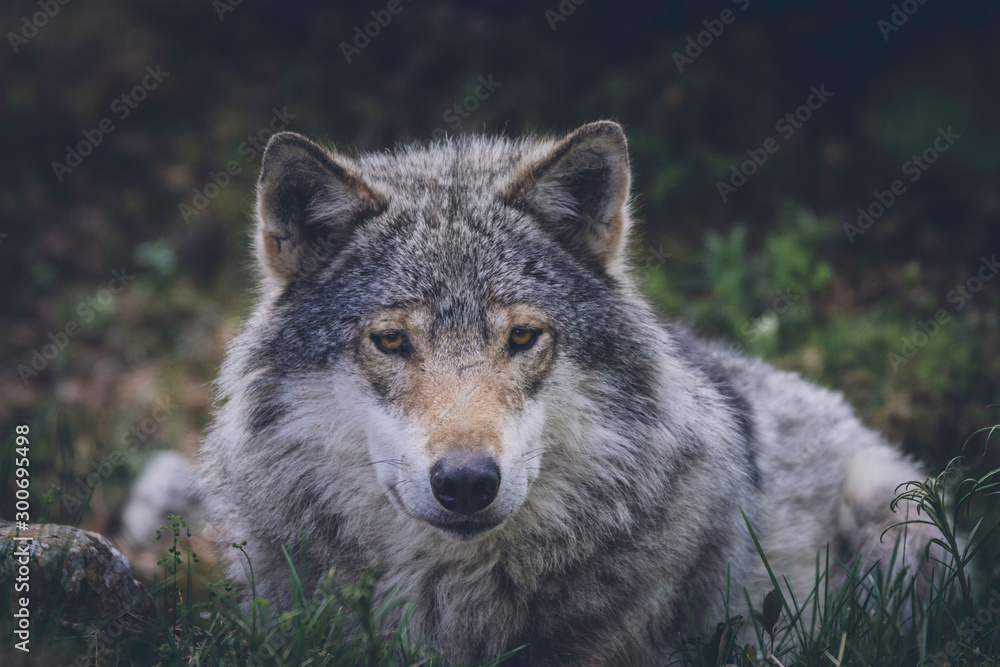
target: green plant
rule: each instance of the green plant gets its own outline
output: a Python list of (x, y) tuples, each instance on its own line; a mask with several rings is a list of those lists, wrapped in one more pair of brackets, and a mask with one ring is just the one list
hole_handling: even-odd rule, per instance
[[(977, 478), (962, 477), (957, 483), (953, 480), (962, 475), (958, 463), (962, 457), (952, 459), (941, 473), (922, 482), (911, 481), (900, 486), (903, 490), (892, 502), (891, 507), (894, 511), (901, 503), (911, 502), (916, 506), (917, 514), (926, 518), (908, 518), (889, 527), (913, 524), (935, 525), (943, 537), (932, 540), (933, 544), (940, 546), (951, 559), (960, 588), (965, 614), (970, 616), (973, 606), (969, 568), (972, 561), (1000, 526), (1000, 519), (993, 521), (984, 532), (980, 533), (985, 517), (981, 517), (972, 528), (967, 539), (963, 541), (959, 536), (960, 515), (963, 509), (969, 512), (974, 499), (1000, 494), (1000, 467)], [(987, 433), (986, 447), (994, 432), (1000, 429), (1000, 424), (978, 430), (963, 443), (963, 450), (977, 434)], [(955, 503), (949, 508), (949, 495), (955, 495)]]
[[(964, 477), (955, 460), (935, 478), (905, 483), (891, 504), (894, 509), (906, 501), (915, 504), (918, 514), (894, 525), (923, 524), (935, 526), (942, 536), (933, 543), (944, 551), (944, 567), (937, 569), (928, 600), (917, 595), (918, 576), (899, 567), (900, 543), (898, 539), (888, 563), (877, 563), (862, 571), (858, 563), (832, 562), (828, 550), (824, 560), (817, 556), (814, 587), (809, 591), (793, 591), (789, 581), (775, 572), (753, 526), (744, 514), (749, 535), (768, 573), (773, 588), (764, 597), (759, 608), (744, 591), (746, 613), (737, 613), (730, 601), (728, 581), (724, 597), (723, 621), (707, 636), (681, 637), (681, 651), (673, 657), (674, 664), (701, 666), (819, 665), (837, 667), (844, 665), (1000, 665), (1000, 615), (993, 613), (989, 567), (975, 569), (979, 576), (973, 576), (972, 562), (991, 550), (1000, 521), (989, 501), (1000, 494), (1000, 469), (975, 477)], [(843, 567), (847, 583), (837, 590), (832, 583), (833, 573)], [(985, 432), (987, 443), (1000, 426), (977, 430), (967, 441)]]

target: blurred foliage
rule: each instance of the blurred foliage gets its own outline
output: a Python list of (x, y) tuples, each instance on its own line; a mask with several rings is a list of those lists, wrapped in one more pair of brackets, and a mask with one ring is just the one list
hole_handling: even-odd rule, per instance
[[(995, 420), (1000, 396), (1000, 290), (990, 281), (959, 310), (946, 297), (1000, 249), (1000, 128), (996, 122), (1000, 9), (986, 3), (926, 3), (886, 40), (876, 25), (892, 12), (891, 2), (751, 3), (680, 73), (673, 57), (730, 3), (583, 3), (553, 29), (546, 16), (559, 2), (409, 2), (348, 64), (341, 49), (382, 5), (241, 3), (220, 17), (213, 2), (95, 0), (68, 4), (17, 51), (0, 48), (0, 132), (6, 157), (0, 164), (0, 330), (0, 435), (17, 423), (33, 424), (37, 492), (86, 476), (160, 398), (180, 405), (154, 435), (128, 451), (130, 464), (96, 488), (85, 526), (109, 530), (127, 482), (152, 448), (173, 447), (192, 453), (210, 412), (209, 383), (252, 296), (248, 233), (259, 154), (246, 148), (279, 110), (293, 116), (286, 127), (350, 152), (429, 138), (433, 132), (558, 133), (597, 118), (618, 118), (629, 134), (640, 228), (635, 257), (645, 289), (664, 313), (847, 394), (866, 422), (941, 467), (968, 433)], [(903, 163), (930, 146), (941, 126), (962, 135), (863, 235), (850, 241), (842, 228), (903, 174)], [(772, 136), (780, 148), (724, 202), (716, 184)], [(822, 84), (834, 95), (786, 140), (774, 126)], [(115, 128), (60, 181), (52, 168), (107, 117)], [(951, 319), (894, 370), (888, 360), (941, 308)], [(18, 371), (73, 321), (81, 330), (34, 375), (23, 380)], [(115, 104), (157, 66), (168, 74), (122, 119)], [(456, 124), (448, 112), (474, 91), (479, 76), (492, 76), (499, 86)], [(0, 9), (3, 25), (16, 32), (38, 7), (32, 0), (13, 0)], [(104, 304), (100, 294), (122, 268), (136, 279)], [(73, 447), (59, 449), (56, 434), (59, 415), (73, 425)], [(209, 202), (186, 222), (179, 206), (192, 206), (200, 192)]]

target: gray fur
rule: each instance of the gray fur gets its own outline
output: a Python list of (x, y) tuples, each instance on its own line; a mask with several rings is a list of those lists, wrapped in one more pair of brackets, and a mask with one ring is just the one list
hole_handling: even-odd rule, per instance
[[(287, 600), (287, 568), (279, 546), (307, 544), (299, 555), (312, 585), (336, 561), (339, 575), (350, 578), (372, 562), (383, 567), (382, 591), (395, 587), (413, 606), (413, 630), (462, 661), (494, 655), (526, 643), (520, 664), (659, 664), (688, 626), (688, 607), (700, 631), (719, 620), (728, 567), (734, 601), (746, 586), (756, 601), (771, 587), (749, 537), (740, 509), (751, 518), (773, 565), (802, 593), (812, 588), (816, 553), (832, 542), (840, 556), (886, 557), (893, 546), (876, 538), (895, 519), (887, 507), (897, 483), (922, 477), (920, 470), (858, 421), (841, 396), (663, 324), (637, 290), (625, 257), (629, 227), (627, 155), (621, 128), (607, 121), (586, 126), (564, 140), (470, 137), (354, 157), (325, 153), (300, 136), (275, 136), (264, 158), (257, 244), (261, 267), (260, 302), (229, 350), (218, 381), (219, 410), (202, 448), (201, 472), (226, 541), (247, 540), (259, 594)], [(519, 394), (519, 409), (503, 423), (520, 427), (532, 444), (507, 444), (501, 456), (502, 478), (497, 527), (465, 540), (429, 524), (442, 510), (428, 500), (422, 449), (394, 427), (423, 436), (403, 407), (409, 386), (392, 378), (367, 381), (363, 327), (380, 312), (404, 305), (426, 313), (428, 368), (455, 364), (455, 383), (476, 380), (484, 360), (483, 351), (494, 337), (490, 305), (528, 304), (544, 313), (551, 326), (547, 362), (546, 370)], [(911, 565), (919, 564), (928, 535), (911, 531), (907, 541)], [(283, 243), (268, 250), (268, 235), (278, 233)], [(377, 458), (386, 447), (399, 456)]]

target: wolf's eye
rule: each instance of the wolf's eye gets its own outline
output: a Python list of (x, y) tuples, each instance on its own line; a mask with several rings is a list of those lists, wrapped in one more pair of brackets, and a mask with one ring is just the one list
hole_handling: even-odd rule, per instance
[(388, 354), (403, 353), (406, 348), (406, 338), (402, 332), (388, 332), (372, 335), (372, 340), (381, 351)]
[(525, 350), (531, 347), (539, 336), (540, 330), (524, 326), (520, 326), (513, 329), (510, 334), (509, 347), (511, 352), (515, 352)]

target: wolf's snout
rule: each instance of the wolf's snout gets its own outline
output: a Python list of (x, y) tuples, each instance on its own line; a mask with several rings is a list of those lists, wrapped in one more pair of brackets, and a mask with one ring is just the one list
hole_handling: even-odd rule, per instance
[(431, 469), (430, 480), (433, 493), (441, 505), (448, 510), (467, 516), (484, 509), (490, 505), (497, 495), (500, 483), (500, 470), (494, 459), (485, 453), (460, 450), (446, 454)]

